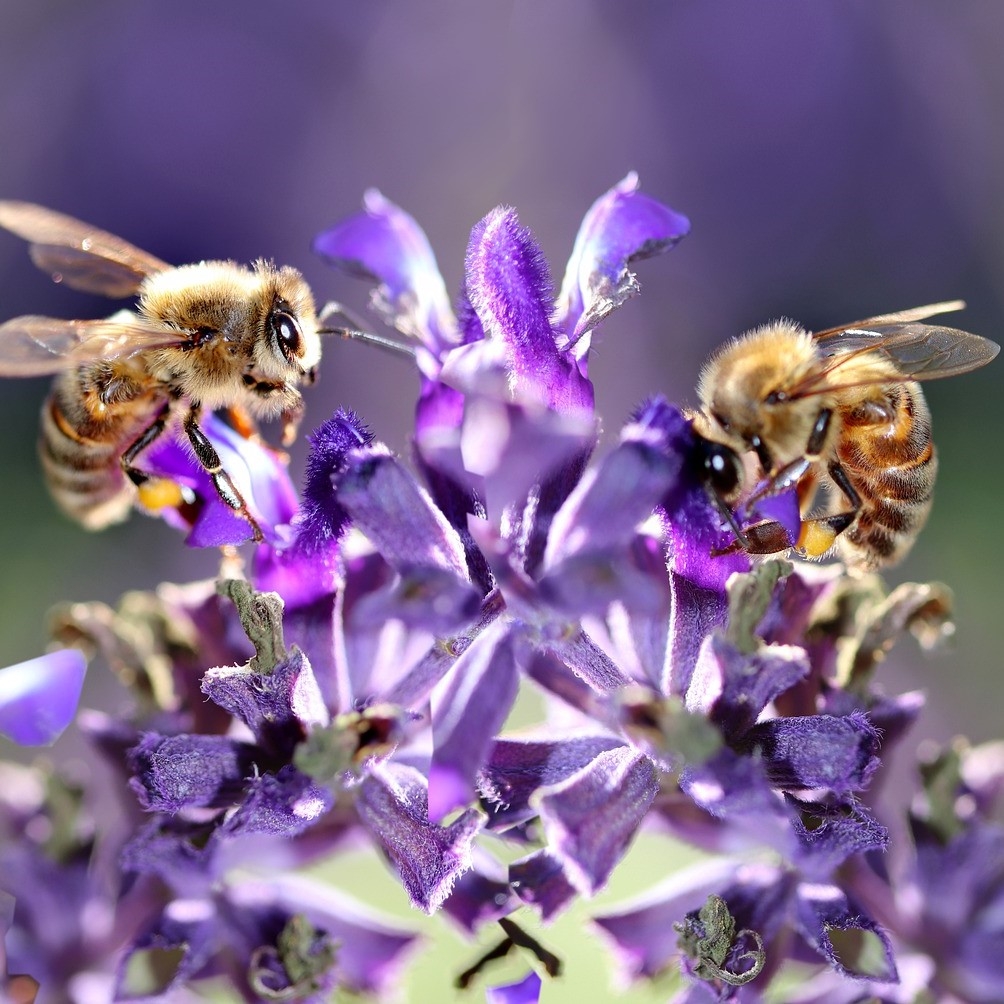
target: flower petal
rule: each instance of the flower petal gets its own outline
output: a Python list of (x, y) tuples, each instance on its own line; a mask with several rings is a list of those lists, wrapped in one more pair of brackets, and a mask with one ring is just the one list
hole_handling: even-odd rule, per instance
[(79, 650), (68, 647), (0, 670), (0, 734), (23, 746), (40, 746), (54, 743), (73, 719), (80, 698), (87, 660)]
[(847, 716), (815, 715), (773, 719), (754, 726), (745, 736), (743, 745), (762, 752), (768, 777), (777, 787), (788, 790), (824, 788), (840, 795), (865, 788), (878, 765), (879, 734), (864, 714), (857, 712)]
[(483, 822), (483, 817), (475, 810), (467, 810), (446, 827), (429, 822), (427, 785), (419, 770), (400, 764), (386, 763), (372, 768), (359, 789), (357, 807), (361, 818), (395, 866), (413, 904), (427, 913), (434, 913), (449, 895), (457, 878), (472, 867), (472, 843)]
[(542, 983), (538, 974), (531, 970), (525, 978), (515, 983), (486, 988), (486, 1004), (538, 1004)]
[[(879, 982), (896, 982), (897, 974), (891, 942), (886, 932), (856, 905), (852, 903), (844, 892), (836, 886), (801, 883), (796, 894), (795, 922), (798, 929), (811, 947), (822, 956), (839, 972), (855, 978)], [(876, 941), (881, 951), (881, 960), (877, 959), (874, 952), (861, 948), (869, 940)], [(847, 931), (858, 932), (858, 938), (834, 940), (834, 934)]]
[(220, 841), (239, 836), (265, 835), (286, 838), (298, 835), (313, 825), (332, 808), (334, 801), (329, 789), (316, 783), (290, 765), (285, 765), (275, 774), (262, 774), (249, 780), (247, 794), (241, 805), (214, 831), (214, 840)]
[(188, 808), (224, 808), (237, 802), (243, 793), (246, 778), (252, 773), (254, 761), (254, 747), (222, 736), (202, 735), (163, 736), (156, 733), (146, 733), (129, 754), (129, 763), (134, 775), (129, 781), (144, 810), (175, 813)]
[[(289, 523), (297, 510), (297, 496), (289, 477), (285, 455), (273, 450), (258, 438), (248, 439), (210, 412), (200, 419), (200, 427), (216, 448), (223, 468), (231, 478), (268, 541), (278, 542), (276, 528)], [(150, 475), (171, 480), (192, 492), (197, 500), (194, 518), (170, 506), (159, 512), (166, 522), (183, 530), (190, 530), (186, 543), (194, 547), (213, 547), (247, 542), (253, 536), (250, 524), (231, 509), (220, 497), (207, 473), (196, 460), (180, 432), (161, 437), (141, 455), (139, 466)]]
[(799, 647), (776, 645), (764, 646), (751, 653), (742, 652), (722, 635), (713, 635), (705, 640), (686, 694), (687, 710), (707, 713), (729, 739), (739, 739), (750, 729), (767, 704), (807, 675), (810, 669), (805, 651)]
[[(458, 351), (457, 359), (489, 353), (480, 369), (491, 371), (500, 361), (494, 349), (504, 345), (508, 388), (517, 401), (536, 401), (560, 411), (593, 411), (592, 387), (571, 357), (560, 354), (555, 342), (555, 332), (550, 323), (552, 290), (546, 262), (530, 231), (520, 226), (515, 210), (499, 207), (482, 219), (472, 230), (466, 261), (466, 293), (484, 331), (485, 339)], [(469, 374), (471, 363), (464, 363), (460, 368)]]
[(597, 735), (563, 737), (554, 741), (540, 740), (498, 739), (493, 742), (490, 753), (479, 778), (479, 786), (484, 804), (490, 814), (489, 829), (503, 831), (537, 816), (538, 808), (530, 803), (531, 796), (544, 787), (557, 785), (573, 776), (593, 762), (600, 753), (625, 746), (617, 736)]
[(329, 717), (311, 668), (304, 654), (298, 649), (294, 649), (268, 673), (258, 672), (248, 667), (221, 667), (208, 670), (203, 677), (202, 690), (205, 695), (246, 724), (262, 747), (271, 752), (288, 755), (297, 743), (302, 740), (309, 725), (326, 725)]
[(889, 831), (862, 807), (849, 800), (831, 804), (801, 802), (791, 796), (786, 796), (787, 803), (794, 809), (793, 824), (801, 845), (798, 861), (801, 873), (807, 878), (827, 879), (846, 860), (853, 855), (876, 850), (885, 850), (889, 844)]
[(426, 565), (451, 572), (463, 581), (469, 581), (464, 547), (460, 537), (406, 468), (383, 448), (373, 447), (353, 452), (347, 459), (343, 469), (337, 476), (338, 498), (357, 526), (374, 545), (388, 563), (396, 568)]
[(512, 863), (509, 867), (510, 884), (517, 895), (523, 902), (537, 907), (540, 911), (542, 920), (549, 921), (576, 898), (576, 890), (566, 877), (562, 861), (548, 849), (542, 849)]
[(364, 211), (323, 232), (315, 239), (314, 250), (336, 267), (349, 274), (378, 281), (380, 285), (373, 291), (373, 305), (393, 327), (407, 336), (419, 339), (435, 360), (440, 359), (446, 349), (460, 340), (445, 286), (426, 235), (414, 219), (374, 188), (364, 194)]
[(581, 342), (582, 337), (640, 289), (637, 277), (627, 268), (631, 262), (666, 252), (689, 232), (690, 224), (686, 217), (638, 191), (638, 175), (632, 171), (619, 183), (594, 202), (582, 221), (567, 268), (557, 303), (557, 326), (567, 334), (569, 344), (576, 344), (576, 355), (582, 356), (588, 348), (588, 340)]
[(438, 822), (455, 809), (470, 802), (474, 796), (474, 780), (484, 763), (496, 734), (503, 724), (516, 697), (518, 682), (515, 648), (518, 630), (513, 622), (499, 620), (482, 632), (458, 660), (448, 676), (432, 695), (432, 722), (433, 750), (428, 783), (429, 819)]
[(591, 763), (568, 779), (543, 791), (539, 800), (540, 816), (552, 851), (561, 861), (567, 877), (576, 889), (585, 895), (593, 895), (605, 884), (614, 867), (622, 857), (654, 799), (658, 789), (654, 766), (648, 758), (626, 746), (599, 753)]

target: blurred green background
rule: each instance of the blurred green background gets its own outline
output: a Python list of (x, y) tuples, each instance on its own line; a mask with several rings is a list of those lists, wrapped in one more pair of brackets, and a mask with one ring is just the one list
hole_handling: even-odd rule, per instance
[[(357, 209), (364, 189), (374, 185), (414, 214), (426, 228), (451, 288), (458, 288), (469, 227), (497, 203), (514, 204), (547, 251), (558, 283), (582, 213), (596, 196), (635, 168), (645, 190), (692, 217), (693, 233), (669, 256), (640, 266), (643, 293), (600, 329), (592, 372), (608, 438), (638, 400), (656, 390), (689, 404), (701, 361), (723, 339), (783, 313), (813, 328), (948, 298), (963, 297), (970, 307), (950, 322), (998, 340), (1004, 335), (1004, 5), (930, 0), (778, 0), (770, 5), (579, 0), (338, 4), (331, 1), (143, 4), (128, 0), (0, 0), (0, 197), (32, 200), (97, 224), (172, 262), (264, 256), (301, 267), (319, 294), (365, 308), (364, 288), (327, 270), (308, 250), (314, 232)], [(923, 686), (931, 700), (917, 739), (966, 733), (978, 740), (1001, 734), (1000, 614), (1004, 535), (998, 519), (1004, 494), (1004, 362), (929, 388), (942, 469), (932, 519), (913, 554), (889, 579), (941, 579), (956, 591), (958, 631), (951, 652), (930, 660), (904, 642), (883, 671), (890, 691)], [(0, 382), (0, 666), (34, 656), (46, 645), (46, 609), (61, 599), (115, 599), (123, 590), (211, 574), (216, 556), (186, 550), (173, 532), (142, 516), (98, 536), (83, 532), (57, 515), (43, 487), (33, 445), (46, 381)], [(331, 344), (308, 402), (308, 428), (340, 404), (358, 409), (382, 439), (405, 451), (416, 382), (406, 364), (354, 344)], [(0, 318), (30, 313), (88, 317), (111, 311), (108, 303), (57, 287), (32, 267), (18, 238), (0, 232)], [(92, 673), (90, 701), (104, 700), (101, 680)]]

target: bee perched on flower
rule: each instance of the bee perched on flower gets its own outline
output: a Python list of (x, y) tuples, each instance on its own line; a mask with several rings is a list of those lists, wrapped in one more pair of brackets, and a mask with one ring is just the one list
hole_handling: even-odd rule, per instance
[[(128, 716), (81, 714), (82, 730), (118, 771), (122, 817), (104, 851), (128, 881), (77, 885), (67, 929), (77, 932), (89, 897), (111, 921), (83, 954), (53, 956), (42, 913), (15, 915), (8, 966), (78, 981), (84, 973), (111, 996), (161, 997), (222, 979), (248, 999), (326, 1000), (336, 988), (386, 995), (416, 944), (415, 931), (367, 914), (341, 893), (284, 873), (291, 866), (335, 866), (346, 847), (373, 849), (418, 912), (441, 912), (467, 936), (498, 928), (502, 940), (453, 976), (462, 987), (484, 979), (501, 956), (523, 951), (535, 970), (489, 992), (491, 1000), (536, 1001), (547, 976), (576, 968), (526, 928), (602, 891), (640, 832), (669, 833), (718, 859), (669, 885), (655, 878), (646, 902), (602, 909), (594, 923), (632, 980), (676, 971), (682, 1001), (758, 1001), (797, 965), (842, 1001), (876, 990), (891, 1001), (916, 956), (938, 973), (937, 946), (891, 906), (872, 867), (895, 833), (876, 798), (887, 751), (920, 712), (918, 695), (888, 696), (872, 683), (876, 664), (907, 628), (928, 644), (946, 630), (947, 595), (915, 585), (887, 594), (876, 578), (847, 578), (842, 566), (802, 567), (728, 547), (735, 533), (767, 521), (793, 545), (803, 525), (795, 490), (777, 490), (726, 516), (707, 489), (709, 452), (691, 417), (660, 396), (643, 398), (610, 451), (595, 459), (598, 428), (587, 358), (595, 331), (638, 286), (631, 262), (672, 248), (689, 230), (687, 219), (641, 192), (631, 174), (589, 208), (556, 296), (539, 246), (511, 209), (494, 209), (472, 229), (458, 310), (452, 310), (428, 240), (412, 217), (374, 191), (361, 212), (320, 235), (315, 247), (334, 266), (373, 283), (376, 312), (414, 346), (420, 382), (415, 421), (416, 473), (377, 439), (373, 425), (341, 408), (314, 430), (300, 493), (274, 455), (234, 440), (234, 461), (244, 457), (262, 535), (244, 577), (126, 596), (118, 608), (74, 603), (56, 616), (58, 640), (100, 653), (135, 695)], [(0, 854), (0, 886), (22, 902), (29, 894), (23, 862), (77, 876), (25, 820), (23, 806), (0, 799), (0, 821), (12, 852)], [(191, 459), (169, 440), (150, 459), (167, 478), (196, 477), (207, 500), (189, 542), (234, 545), (247, 536)], [(515, 732), (507, 726), (518, 697), (530, 690), (546, 703), (536, 726)], [(37, 686), (19, 707), (45, 707), (45, 686)], [(59, 807), (40, 796), (31, 812), (51, 816)]]

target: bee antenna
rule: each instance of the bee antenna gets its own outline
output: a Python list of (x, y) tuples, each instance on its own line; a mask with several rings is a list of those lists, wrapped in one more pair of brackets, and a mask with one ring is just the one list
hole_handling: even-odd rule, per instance
[(382, 349), (414, 358), (416, 353), (414, 347), (401, 342), (365, 331), (363, 325), (352, 312), (336, 301), (328, 301), (320, 312), (317, 319), (323, 324), (335, 315), (339, 315), (350, 321), (351, 327), (318, 327), (317, 332), (322, 335), (336, 335), (343, 338), (360, 341)]
[(414, 347), (393, 339), (387, 338), (365, 331), (348, 328), (318, 328), (317, 333), (323, 335), (335, 335), (347, 339), (360, 341), (382, 349), (414, 358), (416, 354)]

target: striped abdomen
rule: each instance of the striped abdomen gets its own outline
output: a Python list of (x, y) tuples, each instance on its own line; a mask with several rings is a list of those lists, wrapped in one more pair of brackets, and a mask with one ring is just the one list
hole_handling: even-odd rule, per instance
[[(873, 568), (895, 563), (905, 557), (926, 520), (930, 509), (937, 467), (937, 461), (931, 434), (930, 413), (919, 385), (913, 381), (884, 386), (840, 407), (841, 431), (836, 454), (851, 484), (861, 497), (861, 506), (857, 518), (838, 539), (838, 546), (848, 563)], [(835, 511), (847, 504), (842, 498)]]
[(64, 372), (57, 377), (42, 409), (39, 454), (50, 492), (61, 510), (88, 529), (99, 529), (126, 518), (136, 496), (136, 488), (123, 472), (121, 455), (151, 423), (161, 405), (157, 395), (151, 393), (142, 373), (119, 364), (102, 364)]

